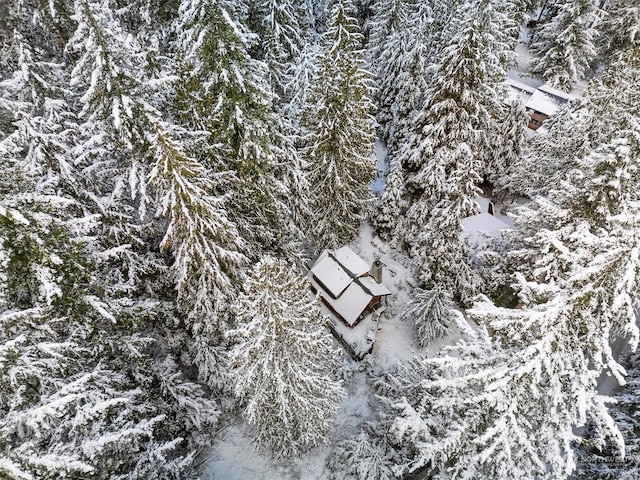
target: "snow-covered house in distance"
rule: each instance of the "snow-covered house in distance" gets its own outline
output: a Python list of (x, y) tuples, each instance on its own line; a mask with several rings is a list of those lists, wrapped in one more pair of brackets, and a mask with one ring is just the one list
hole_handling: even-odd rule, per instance
[(313, 288), (319, 295), (322, 302), (342, 321), (351, 328), (355, 327), (367, 314), (371, 313), (382, 305), (382, 299), (392, 293), (381, 283), (382, 277), (382, 265), (378, 262), (370, 266), (347, 246), (334, 251), (328, 250), (323, 251), (309, 271), (309, 278)]
[(543, 122), (551, 117), (567, 103), (576, 98), (575, 96), (561, 91), (544, 84), (538, 80), (520, 76), (516, 78), (510, 73), (511, 76), (505, 81), (510, 87), (509, 96), (506, 101), (510, 102), (514, 100), (519, 100), (523, 102), (530, 114), (529, 128), (536, 130), (541, 126)]
[(489, 199), (482, 197), (477, 197), (475, 200), (479, 207), (480, 213), (463, 219), (464, 229), (461, 235), (463, 239), (467, 239), (470, 247), (482, 246), (487, 240), (487, 238), (499, 238), (504, 230), (509, 230), (514, 228), (496, 216), (496, 209), (494, 204)]

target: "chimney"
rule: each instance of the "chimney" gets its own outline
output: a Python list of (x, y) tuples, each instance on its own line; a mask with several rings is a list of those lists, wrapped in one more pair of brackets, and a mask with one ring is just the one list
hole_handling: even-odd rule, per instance
[(381, 261), (377, 258), (373, 263), (371, 267), (370, 274), (374, 279), (377, 283), (382, 283), (382, 269), (383, 265)]

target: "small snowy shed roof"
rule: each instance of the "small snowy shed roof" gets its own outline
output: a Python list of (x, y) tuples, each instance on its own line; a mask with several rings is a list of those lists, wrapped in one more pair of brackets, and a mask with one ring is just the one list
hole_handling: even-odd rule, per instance
[(463, 219), (464, 229), (461, 235), (463, 239), (468, 239), (470, 244), (482, 244), (486, 240), (483, 235), (485, 233), (492, 237), (496, 238), (500, 235), (502, 230), (509, 230), (513, 228), (495, 216), (485, 212)]

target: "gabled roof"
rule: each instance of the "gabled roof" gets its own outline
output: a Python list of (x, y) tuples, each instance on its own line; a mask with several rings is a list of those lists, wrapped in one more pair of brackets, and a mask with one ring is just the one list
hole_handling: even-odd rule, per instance
[(366, 291), (367, 290), (374, 296), (382, 296), (389, 295), (392, 293), (381, 283), (377, 283), (374, 278), (369, 276), (365, 276), (367, 277), (362, 277), (357, 280), (365, 287)]
[(508, 71), (508, 77), (505, 82), (511, 87), (507, 99), (504, 100), (510, 104), (515, 101), (522, 101), (525, 105), (525, 107), (550, 117), (556, 113), (564, 104), (576, 98), (575, 96), (551, 87), (536, 79), (525, 77), (514, 71)]
[(464, 229), (461, 235), (462, 239), (468, 239), (470, 244), (483, 244), (486, 240), (483, 235), (483, 233), (495, 238), (501, 235), (502, 230), (510, 230), (513, 228), (493, 215), (485, 212), (462, 219), (463, 221)]
[(322, 259), (322, 255), (310, 271), (321, 285), (325, 289), (335, 298), (339, 297), (349, 285), (352, 281), (352, 277), (342, 267), (331, 255), (326, 255)]
[(334, 256), (337, 261), (353, 275), (359, 277), (367, 274), (370, 269), (370, 265), (363, 260), (352, 250), (347, 245), (335, 251)]
[(531, 95), (531, 96), (525, 104), (525, 107), (548, 116), (554, 115), (567, 101), (566, 99), (554, 96), (550, 94), (546, 93), (539, 89)]
[(317, 289), (324, 302), (350, 326), (354, 326), (358, 321), (375, 296), (376, 298), (392, 294), (386, 287), (368, 275), (370, 266), (348, 247), (343, 247), (335, 251), (325, 250), (318, 258), (310, 270), (308, 277), (311, 282)]
[(349, 326), (353, 326), (359, 318), (362, 313), (366, 308), (373, 297), (366, 293), (358, 283), (352, 282), (340, 297), (336, 299), (333, 298), (323, 297), (336, 313), (338, 313)]

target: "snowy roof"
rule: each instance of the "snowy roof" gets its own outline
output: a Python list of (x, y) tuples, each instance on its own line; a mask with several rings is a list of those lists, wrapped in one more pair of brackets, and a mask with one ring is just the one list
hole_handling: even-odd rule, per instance
[(551, 87), (547, 85), (543, 84), (537, 89), (546, 93), (563, 100), (566, 102), (570, 101), (576, 98), (575, 96), (557, 89)]
[(507, 78), (506, 82), (507, 84), (515, 89), (531, 94), (536, 91), (536, 87), (529, 85), (517, 80), (511, 78)]
[(517, 71), (509, 70), (508, 77), (505, 81), (510, 87), (508, 97), (504, 100), (510, 104), (517, 100), (522, 100), (527, 108), (531, 109), (548, 116), (552, 116), (567, 102), (573, 100), (575, 96), (551, 87), (536, 79), (522, 76)]
[(543, 82), (537, 79), (526, 76), (514, 69), (511, 69), (507, 71), (508, 80), (506, 81), (513, 80), (519, 83), (527, 86), (536, 89), (541, 86)]
[(335, 251), (324, 250), (310, 270), (308, 278), (317, 289), (325, 302), (351, 327), (355, 324), (374, 298), (392, 294), (387, 288), (368, 275), (370, 269), (369, 265), (348, 247), (343, 247)]
[(324, 258), (320, 257), (319, 261), (315, 264), (311, 270), (311, 272), (321, 284), (326, 289), (335, 297), (339, 297), (349, 285), (352, 281), (352, 277), (348, 274), (337, 261), (329, 255), (324, 256)]
[(548, 116), (551, 116), (557, 112), (565, 101), (564, 100), (545, 93), (539, 90), (534, 92), (525, 105), (528, 108)]
[(490, 200), (487, 198), (479, 196), (475, 196), (475, 201), (478, 205), (480, 213), (481, 212), (488, 212), (489, 208)]
[(361, 276), (367, 274), (370, 269), (370, 265), (363, 260), (347, 246), (345, 246), (335, 251), (334, 256), (339, 263), (355, 276)]
[(358, 283), (353, 281), (341, 296), (336, 299), (324, 297), (325, 301), (330, 304), (333, 309), (340, 315), (349, 326), (353, 326), (366, 308), (373, 297), (365, 292)]
[(503, 230), (512, 228), (507, 224), (493, 215), (486, 212), (485, 212), (463, 219), (464, 229), (461, 235), (463, 239), (467, 238), (471, 244), (484, 243), (485, 239), (483, 234), (487, 234), (494, 238), (499, 236)]
[(392, 293), (381, 283), (377, 283), (374, 278), (369, 276), (361, 277), (359, 280), (366, 289), (370, 291), (373, 296), (380, 296), (389, 295)]

